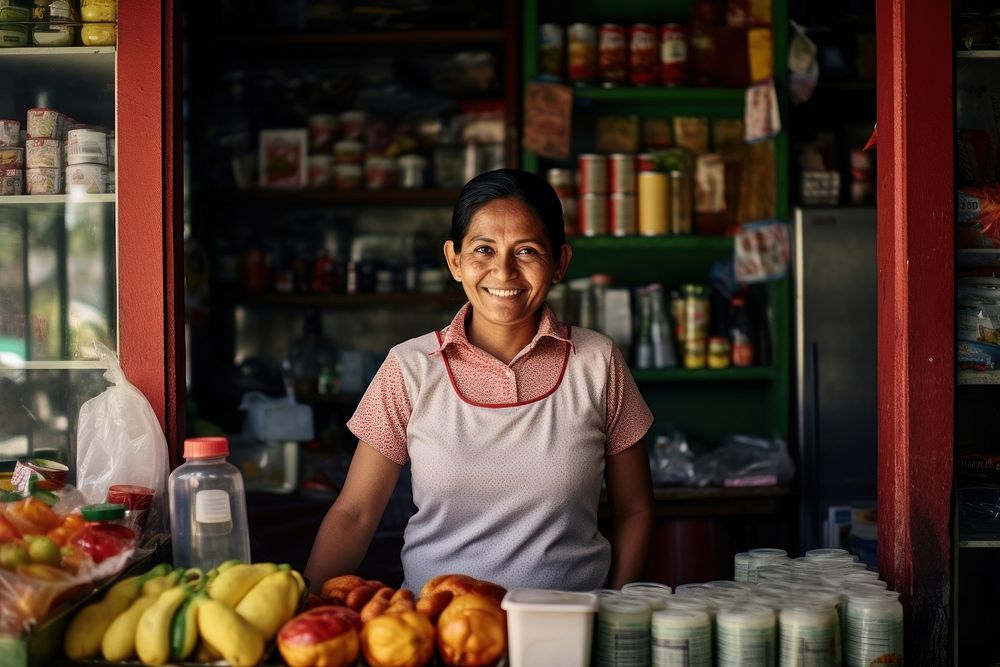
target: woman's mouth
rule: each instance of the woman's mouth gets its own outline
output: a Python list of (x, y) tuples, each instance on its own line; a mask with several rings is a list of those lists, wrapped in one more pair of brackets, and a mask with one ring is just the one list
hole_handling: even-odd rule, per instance
[(504, 289), (484, 288), (489, 294), (493, 296), (506, 298), (515, 296), (524, 291), (523, 289)]

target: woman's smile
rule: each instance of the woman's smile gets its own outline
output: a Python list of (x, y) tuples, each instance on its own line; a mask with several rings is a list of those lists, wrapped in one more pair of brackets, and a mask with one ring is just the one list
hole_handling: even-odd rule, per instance
[(525, 292), (527, 290), (521, 289), (507, 289), (483, 288), (492, 296), (504, 298), (508, 298), (516, 296)]

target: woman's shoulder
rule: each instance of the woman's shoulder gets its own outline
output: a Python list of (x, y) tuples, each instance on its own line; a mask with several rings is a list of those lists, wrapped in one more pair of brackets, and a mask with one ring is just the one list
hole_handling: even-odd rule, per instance
[(615, 344), (613, 340), (609, 336), (597, 331), (573, 325), (570, 329), (570, 338), (577, 353), (605, 356), (610, 355)]
[(391, 348), (389, 354), (398, 358), (405, 358), (417, 354), (427, 355), (438, 350), (440, 345), (439, 341), (438, 332), (432, 331), (409, 339), (397, 344)]

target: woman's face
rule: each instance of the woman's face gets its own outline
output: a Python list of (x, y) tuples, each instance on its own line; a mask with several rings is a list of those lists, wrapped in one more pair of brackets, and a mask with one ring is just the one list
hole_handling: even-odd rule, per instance
[(461, 283), (475, 315), (495, 324), (520, 324), (533, 317), (544, 302), (551, 286), (563, 278), (571, 256), (567, 245), (555, 250), (551, 249), (542, 223), (531, 208), (515, 197), (491, 201), (473, 215), (459, 252), (450, 240), (445, 243), (445, 254), (453, 277)]

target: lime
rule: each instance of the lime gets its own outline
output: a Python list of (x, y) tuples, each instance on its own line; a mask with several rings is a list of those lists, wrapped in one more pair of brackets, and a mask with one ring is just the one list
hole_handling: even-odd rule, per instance
[(61, 559), (61, 555), (59, 546), (49, 538), (45, 536), (40, 536), (29, 543), (28, 550), (28, 554), (33, 562), (50, 565), (58, 565)]

